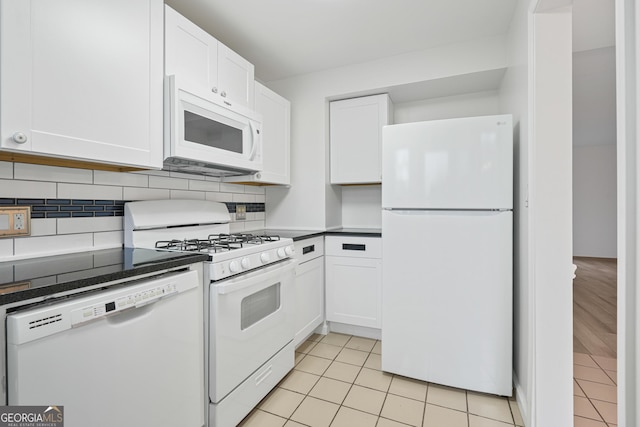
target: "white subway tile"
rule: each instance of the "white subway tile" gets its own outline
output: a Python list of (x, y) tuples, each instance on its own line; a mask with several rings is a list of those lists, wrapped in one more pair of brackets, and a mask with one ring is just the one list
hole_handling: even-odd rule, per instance
[(244, 188), (245, 186), (240, 184), (220, 183), (220, 190), (221, 192), (232, 193), (244, 193)]
[(14, 252), (16, 257), (33, 256), (41, 256), (85, 251), (93, 249), (93, 236), (90, 232), (86, 234), (77, 234), (21, 238), (15, 239), (15, 247)]
[(265, 193), (265, 187), (261, 186), (249, 185), (245, 185), (245, 193), (255, 194), (264, 195)]
[(38, 236), (55, 235), (57, 230), (56, 225), (56, 219), (49, 218), (47, 219), (31, 219), (31, 236), (33, 237)]
[(160, 189), (140, 188), (134, 187), (123, 187), (123, 200), (133, 201), (138, 200), (145, 200), (166, 199), (170, 198), (170, 190)]
[(118, 186), (145, 187), (149, 187), (149, 179), (148, 175), (144, 175), (132, 173), (119, 172), (97, 171), (94, 171), (94, 184)]
[(245, 222), (243, 221), (239, 222), (234, 222), (230, 223), (230, 233), (236, 233), (240, 232), (245, 231)]
[(13, 177), (13, 164), (12, 162), (8, 162), (0, 161), (0, 178), (5, 179), (12, 179)]
[(31, 164), (21, 163), (15, 163), (14, 170), (14, 178), (17, 179), (56, 182), (63, 182), (88, 184), (92, 183), (93, 175), (93, 170), (51, 166)]
[(231, 222), (235, 222), (236, 220), (236, 213), (232, 212), (229, 213), (230, 220)]
[(199, 181), (189, 180), (189, 190), (203, 191), (207, 191), (218, 192), (220, 189), (220, 183), (216, 182), (206, 181)]
[(3, 238), (1, 239), (0, 240), (0, 260), (5, 260), (14, 256), (14, 239), (12, 238)]
[(205, 176), (196, 174), (191, 174), (178, 172), (170, 171), (169, 176), (176, 178), (181, 178), (193, 180), (199, 180), (203, 181), (205, 180)]
[(234, 202), (245, 203), (254, 203), (255, 201), (255, 197), (257, 196), (250, 194), (240, 194), (234, 193), (232, 197), (232, 201)]
[(223, 202), (232, 202), (232, 197), (234, 196), (230, 193), (206, 192), (206, 200), (216, 201)]
[(110, 232), (102, 232), (94, 233), (94, 249), (102, 249), (120, 247), (123, 245), (123, 231), (112, 231)]
[(266, 203), (266, 196), (264, 195), (256, 195), (255, 203)]
[(265, 222), (263, 221), (246, 221), (245, 220), (244, 225), (245, 230), (257, 230), (264, 229), (265, 227)]
[(58, 234), (64, 234), (85, 233), (109, 231), (123, 230), (123, 217), (119, 216), (120, 217), (96, 217), (64, 218), (58, 219)]
[(122, 187), (98, 185), (73, 184), (59, 183), (58, 185), (58, 198), (63, 199), (94, 199), (117, 200), (122, 200)]
[(222, 182), (222, 179), (220, 177), (208, 176), (204, 176), (204, 177), (206, 181), (217, 182)]
[[(10, 265), (4, 264), (0, 264), (0, 284), (4, 284), (11, 283), (15, 281), (14, 276), (14, 272), (13, 265), (9, 264)], [(0, 252), (0, 260), (2, 256)]]
[(10, 180), (0, 180), (0, 197), (17, 198), (56, 198), (56, 183), (49, 182)]
[(182, 190), (187, 190), (189, 187), (189, 181), (185, 179), (167, 177), (153, 176), (149, 176), (149, 187), (152, 188), (175, 189)]
[(265, 213), (263, 212), (250, 212), (246, 214), (246, 220), (249, 221), (264, 221), (265, 219)]
[(170, 199), (188, 199), (201, 200), (205, 200), (205, 192), (201, 191), (195, 191), (175, 190), (170, 190)]

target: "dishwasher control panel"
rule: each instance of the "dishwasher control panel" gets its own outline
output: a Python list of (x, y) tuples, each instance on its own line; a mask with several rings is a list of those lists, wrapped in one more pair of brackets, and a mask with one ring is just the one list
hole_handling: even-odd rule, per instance
[(108, 301), (101, 301), (95, 304), (72, 311), (72, 317), (71, 321), (72, 325), (85, 322), (127, 309), (152, 303), (166, 296), (176, 293), (178, 290), (176, 283), (169, 283), (164, 285), (142, 290), (137, 290), (128, 294), (118, 296), (112, 300)]
[(121, 312), (153, 303), (161, 299), (185, 292), (203, 285), (195, 269), (182, 272), (170, 273), (144, 280), (133, 281), (125, 287), (108, 288), (89, 295), (84, 294), (54, 302), (48, 302), (38, 306), (13, 313), (7, 316), (7, 343), (11, 345), (17, 345), (36, 340), (62, 331), (81, 326), (86, 323), (106, 316), (117, 315)]

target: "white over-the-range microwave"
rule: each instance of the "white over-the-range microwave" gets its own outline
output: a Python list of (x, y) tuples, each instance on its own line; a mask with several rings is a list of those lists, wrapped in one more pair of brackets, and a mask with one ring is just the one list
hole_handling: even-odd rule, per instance
[(174, 76), (167, 76), (165, 80), (164, 125), (164, 169), (215, 176), (230, 176), (251, 174), (262, 170), (262, 159), (261, 116), (253, 111), (243, 106), (236, 106), (204, 93), (200, 93), (188, 87), (187, 83)]

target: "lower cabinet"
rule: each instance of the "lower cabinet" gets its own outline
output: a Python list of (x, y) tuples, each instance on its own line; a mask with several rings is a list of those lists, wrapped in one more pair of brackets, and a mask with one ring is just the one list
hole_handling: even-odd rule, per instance
[(382, 282), (381, 239), (376, 237), (327, 236), (325, 242), (326, 304), (326, 319), (330, 321), (353, 325), (380, 329), (382, 324), (381, 317)]
[(294, 319), (295, 327), (294, 345), (297, 346), (305, 340), (324, 320), (324, 255), (324, 237), (318, 237), (295, 242), (295, 256), (299, 263), (296, 269), (295, 293), (296, 299)]

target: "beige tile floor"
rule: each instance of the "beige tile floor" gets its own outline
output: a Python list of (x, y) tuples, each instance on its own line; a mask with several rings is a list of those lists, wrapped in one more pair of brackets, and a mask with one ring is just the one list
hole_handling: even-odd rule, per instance
[(617, 425), (617, 364), (616, 359), (579, 353), (574, 353), (574, 427), (611, 427)]
[(244, 427), (292, 427), (299, 426), (322, 427), (495, 427), (524, 426), (515, 400), (432, 384), (382, 372), (380, 364), (381, 345), (380, 341), (339, 334), (331, 333), (325, 336), (314, 335), (297, 349), (295, 367), (240, 425)]

